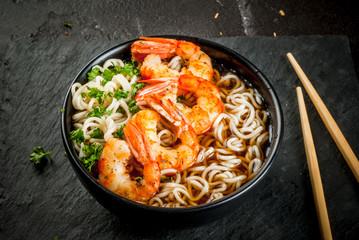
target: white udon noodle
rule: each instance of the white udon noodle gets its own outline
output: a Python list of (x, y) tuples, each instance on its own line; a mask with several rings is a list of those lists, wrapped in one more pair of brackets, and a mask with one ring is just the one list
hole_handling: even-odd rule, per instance
[[(269, 137), (266, 125), (268, 114), (262, 107), (263, 103), (260, 95), (251, 88), (247, 88), (242, 80), (231, 72), (221, 77), (216, 70), (214, 79), (216, 86), (220, 89), (222, 101), (224, 102), (224, 112), (218, 116), (209, 132), (198, 136), (200, 143), (200, 149), (195, 165), (182, 172), (172, 169), (161, 170), (162, 177), (172, 176), (171, 182), (165, 182), (160, 184), (159, 192), (147, 202), (142, 202), (148, 205), (160, 207), (189, 207), (211, 202), (218, 200), (240, 188), (243, 184), (252, 178), (259, 170), (265, 157), (262, 147)], [(104, 101), (103, 107), (114, 112), (109, 117), (106, 113), (101, 119), (93, 117), (86, 118), (87, 114), (98, 104), (97, 100), (89, 98), (84, 99), (80, 96), (82, 91), (88, 92), (86, 86), (98, 88), (106, 93), (110, 91), (114, 92), (118, 88), (131, 92), (131, 84), (137, 82), (137, 77), (122, 76), (116, 75), (111, 82), (107, 83), (104, 88), (101, 84), (102, 77), (98, 76), (92, 81), (84, 85), (77, 83), (72, 86), (73, 104), (78, 111), (73, 117), (75, 129), (80, 128), (84, 131), (85, 139), (103, 145), (111, 138), (113, 133), (129, 120), (132, 116), (126, 103), (129, 99), (118, 100), (110, 98)], [(158, 133), (161, 145), (168, 147), (172, 146), (177, 140), (174, 133), (159, 124)], [(181, 57), (175, 57), (167, 64), (172, 69), (179, 71), (184, 66)], [(104, 134), (104, 139), (93, 139), (89, 136), (96, 128), (100, 128)], [(118, 59), (109, 59), (102, 68), (94, 65), (103, 70), (114, 63), (118, 66), (123, 66), (123, 62)], [(187, 94), (184, 101), (188, 105), (196, 104), (193, 94)], [(85, 155), (82, 151), (83, 144), (74, 143), (79, 153), (80, 158)], [(119, 108), (123, 108), (127, 114), (115, 113)]]

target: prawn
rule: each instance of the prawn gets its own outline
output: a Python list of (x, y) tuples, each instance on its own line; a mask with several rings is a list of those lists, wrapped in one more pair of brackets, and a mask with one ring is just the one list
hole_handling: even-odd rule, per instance
[[(161, 121), (161, 115), (155, 111), (149, 110), (141, 110), (127, 123), (124, 130), (126, 139), (131, 147), (135, 149), (142, 146), (138, 139), (147, 139), (156, 160), (159, 164), (161, 170), (170, 168), (182, 171), (193, 165), (197, 157), (199, 149), (199, 142), (197, 137), (191, 126), (182, 122), (181, 124), (176, 127), (172, 125), (182, 143), (171, 149), (166, 148), (160, 145), (160, 140), (157, 134), (157, 124)], [(140, 129), (139, 133), (128, 134), (126, 128), (130, 126)], [(170, 115), (177, 115), (173, 111)]]
[[(132, 154), (128, 144), (124, 141), (113, 137), (112, 139), (108, 140), (102, 152), (99, 162), (99, 181), (104, 187), (117, 194), (133, 201), (147, 201), (158, 191), (160, 183), (160, 171), (158, 163), (155, 161), (154, 157), (146, 143), (142, 144), (143, 148), (137, 148), (135, 154)], [(136, 156), (137, 160), (143, 164), (143, 177), (138, 181), (132, 180), (128, 169), (127, 168), (134, 155)], [(130, 130), (136, 132), (136, 130), (130, 129), (132, 130), (127, 129), (127, 134)]]
[[(213, 70), (211, 60), (207, 54), (200, 50), (200, 47), (193, 43), (188, 41), (171, 39), (162, 38), (140, 37), (142, 39), (135, 42), (131, 45), (131, 52), (135, 61), (144, 62), (140, 69), (143, 79), (149, 79), (163, 77), (178, 77), (178, 75), (189, 74), (211, 81), (213, 76)], [(169, 69), (168, 66), (161, 63), (161, 59), (163, 59), (175, 56), (176, 55), (181, 57), (187, 61), (187, 69), (183, 68), (180, 73), (174, 70)]]
[[(190, 75), (182, 75), (178, 78), (167, 78), (146, 80), (142, 80), (142, 82), (151, 83), (157, 83), (157, 84), (148, 86), (140, 90), (135, 97), (136, 101), (142, 101), (147, 98), (150, 99), (151, 92), (156, 95), (161, 92), (165, 92), (169, 91), (169, 85), (174, 84), (180, 89), (192, 92), (197, 97), (196, 104), (192, 107), (188, 107), (182, 104), (177, 103), (172, 97), (171, 100), (172, 103), (176, 103), (176, 107), (184, 116), (187, 121), (187, 123), (191, 125), (197, 135), (202, 134), (210, 130), (214, 121), (223, 111), (223, 103), (220, 97), (220, 93), (217, 87), (212, 83), (201, 78)], [(149, 105), (154, 108), (153, 102)], [(164, 102), (166, 101), (162, 101), (162, 107)], [(159, 107), (157, 106), (156, 112)], [(148, 99), (146, 103), (149, 103)]]

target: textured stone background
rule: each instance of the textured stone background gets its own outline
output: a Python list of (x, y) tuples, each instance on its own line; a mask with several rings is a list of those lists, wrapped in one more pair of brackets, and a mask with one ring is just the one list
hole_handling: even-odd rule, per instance
[[(211, 224), (191, 229), (164, 229), (158, 222), (158, 228), (150, 229), (144, 226), (127, 224), (106, 210), (88, 194), (77, 178), (63, 152), (63, 147), (60, 132), (60, 111), (65, 94), (74, 76), (89, 60), (102, 51), (119, 42), (112, 41), (90, 41), (85, 44), (78, 42), (55, 43), (49, 42), (26, 44), (19, 43), (3, 45), (1, 55), (1, 146), (2, 161), (0, 168), (1, 198), (0, 239), (53, 239), (56, 235), (61, 239), (236, 239), (297, 239), (320, 238), (302, 139), (295, 89), (300, 83), (285, 55), (289, 50), (293, 53), (327, 105), (355, 152), (359, 152), (359, 118), (358, 106), (359, 86), (354, 69), (347, 38), (343, 36), (303, 36), (301, 37), (238, 37), (214, 39), (213, 40), (233, 49), (246, 57), (258, 66), (274, 85), (280, 99), (285, 117), (285, 133), (280, 154), (267, 175), (252, 191), (256, 193), (239, 205), (234, 214)], [(353, 239), (359, 232), (359, 192), (357, 183), (306, 94), (306, 102), (317, 151), (332, 230), (335, 239)], [(45, 150), (52, 151), (53, 160), (40, 172), (29, 163), (29, 156), (33, 147), (39, 145), (44, 146)], [(144, 224), (151, 219), (139, 215), (139, 223)]]

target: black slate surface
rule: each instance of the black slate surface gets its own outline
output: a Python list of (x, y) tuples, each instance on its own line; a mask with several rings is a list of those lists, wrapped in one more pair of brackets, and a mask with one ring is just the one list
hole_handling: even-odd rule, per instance
[[(271, 81), (281, 101), (285, 119), (285, 133), (280, 153), (268, 174), (253, 190), (257, 193), (245, 200), (231, 216), (201, 227), (186, 229), (164, 229), (158, 222), (158, 228), (152, 229), (140, 225), (152, 220), (139, 217), (139, 225), (128, 225), (106, 210), (91, 197), (82, 186), (64, 155), (60, 131), (60, 111), (65, 94), (74, 76), (94, 56), (121, 41), (61, 42), (22, 43), (2, 45), (0, 50), (1, 116), (0, 211), (0, 239), (52, 239), (57, 236), (61, 239), (253, 239), (319, 239), (320, 236), (302, 139), (295, 89), (300, 83), (285, 54), (290, 51), (296, 58), (333, 115), (355, 153), (359, 155), (359, 86), (350, 55), (348, 39), (344, 36), (301, 36), (297, 37), (231, 37), (212, 39), (238, 52), (254, 63)], [(358, 184), (305, 92), (306, 103), (318, 156), (332, 231), (334, 239), (354, 239), (359, 233), (359, 193)], [(33, 146), (42, 145), (46, 151), (52, 151), (53, 162), (48, 162), (43, 171), (36, 170), (28, 161)]]

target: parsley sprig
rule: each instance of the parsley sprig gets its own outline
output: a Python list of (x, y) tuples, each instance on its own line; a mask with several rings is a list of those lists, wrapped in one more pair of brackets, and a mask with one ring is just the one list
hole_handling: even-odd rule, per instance
[(102, 133), (101, 134), (101, 130), (102, 129), (98, 128), (94, 130), (92, 134), (90, 134), (90, 137), (99, 139), (103, 139), (104, 137)]
[(106, 110), (101, 106), (98, 106), (94, 108), (87, 116), (87, 118), (94, 117), (102, 118), (100, 117), (104, 116), (104, 114)]
[(120, 129), (116, 131), (113, 135), (116, 139), (117, 138), (124, 139), (124, 134), (123, 130), (125, 126), (125, 124), (123, 124), (120, 128)]
[(140, 108), (136, 105), (136, 101), (132, 99), (130, 101), (129, 100), (127, 104), (129, 107), (129, 111), (133, 114), (138, 113), (136, 112), (140, 111)]
[(83, 157), (82, 156), (81, 161), (86, 169), (91, 173), (92, 167), (99, 159), (101, 155), (103, 148), (101, 145), (94, 143), (90, 145), (84, 145), (83, 149), (82, 149), (84, 153), (85, 153), (89, 156)]
[(34, 163), (36, 165), (40, 165), (47, 158), (49, 158), (51, 161), (51, 151), (45, 153), (43, 147), (39, 146), (36, 147), (34, 147), (33, 152), (30, 156), (30, 162)]
[(137, 93), (137, 91), (145, 87), (144, 83), (135, 83), (130, 86), (133, 88), (132, 94), (132, 97), (135, 97)]
[(103, 103), (103, 99), (102, 98), (104, 94), (104, 91), (99, 90), (97, 87), (93, 88), (91, 88), (87, 86), (88, 91), (89, 89), (88, 96), (92, 98), (96, 98), (99, 104), (102, 104)]
[(120, 69), (121, 72), (119, 73), (126, 74), (132, 77), (134, 75), (140, 75), (140, 71), (141, 70), (137, 69), (137, 63), (134, 61), (130, 62), (132, 63), (124, 63), (124, 67)]
[(87, 75), (88, 75), (88, 81), (90, 81), (96, 78), (96, 76), (98, 76), (100, 72), (100, 69), (96, 67), (97, 68), (93, 68)]
[(122, 98), (127, 98), (129, 94), (129, 93), (130, 92), (119, 89), (117, 89), (114, 94), (113, 97), (117, 99), (118, 100)]
[(85, 141), (84, 133), (81, 128), (78, 129), (71, 132), (71, 138), (77, 142), (79, 144), (80, 144)]

